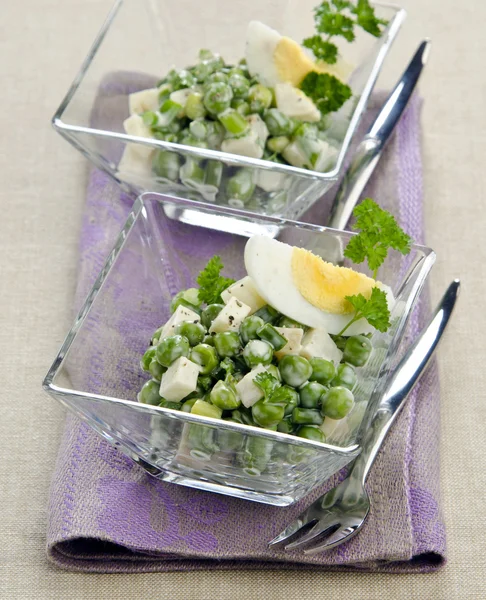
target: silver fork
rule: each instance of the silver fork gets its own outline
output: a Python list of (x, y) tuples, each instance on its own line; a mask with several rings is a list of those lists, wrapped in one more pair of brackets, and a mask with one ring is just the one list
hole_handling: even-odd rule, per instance
[(362, 452), (354, 462), (345, 480), (316, 501), (279, 535), (269, 542), (270, 546), (286, 544), (284, 549), (292, 550), (306, 546), (304, 553), (310, 555), (333, 548), (350, 539), (359, 532), (370, 510), (370, 500), (365, 487), (366, 479), (382, 444), (394, 420), (405, 403), (408, 396), (424, 371), (447, 326), (457, 299), (460, 287), (460, 280), (454, 280), (449, 286), (429, 322), (409, 349), (394, 371), (387, 383), (362, 445)]

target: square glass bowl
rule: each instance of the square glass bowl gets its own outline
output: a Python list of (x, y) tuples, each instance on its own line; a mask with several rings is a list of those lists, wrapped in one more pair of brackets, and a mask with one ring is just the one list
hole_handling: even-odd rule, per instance
[[(344, 41), (341, 51), (344, 59), (354, 67), (349, 80), (354, 95), (338, 112), (330, 116), (327, 137), (332, 155), (324, 173), (231, 154), (129, 135), (124, 132), (123, 121), (129, 116), (128, 94), (154, 86), (174, 66), (181, 68), (194, 64), (200, 48), (208, 48), (222, 55), (227, 62), (237, 62), (244, 54), (247, 25), (252, 20), (257, 19), (298, 41), (314, 33), (313, 10), (320, 0), (269, 0), (259, 3), (257, 12), (254, 3), (246, 0), (206, 0), (200, 6), (193, 0), (118, 0), (109, 14), (72, 85), (53, 118), (54, 128), (98, 167), (106, 172), (131, 192), (156, 191), (178, 197), (240, 208), (258, 213), (295, 219), (305, 212), (336, 180), (381, 68), (405, 17), (405, 11), (393, 5), (375, 4), (377, 16), (389, 21), (385, 31), (378, 39), (358, 28), (352, 45)], [(244, 199), (235, 197), (234, 191), (226, 182), (241, 169), (246, 169), (245, 180), (253, 191)], [(175, 168), (158, 176), (152, 170), (152, 158), (161, 150), (169, 151)], [(222, 164), (223, 178), (220, 184), (214, 185), (213, 170), (206, 168), (209, 160)], [(192, 16), (195, 10), (201, 11), (197, 17)]]
[[(360, 451), (360, 442), (387, 372), (402, 349), (404, 327), (434, 261), (435, 254), (428, 248), (414, 245), (408, 257), (393, 252), (380, 271), (380, 278), (392, 287), (397, 300), (392, 316), (392, 328), (385, 334), (376, 333), (373, 337), (374, 350), (367, 364), (359, 370), (359, 381), (354, 391), (356, 402), (353, 411), (329, 436), (325, 444), (255, 427), (197, 416), (174, 410), (137, 403), (137, 394), (148, 375), (140, 369), (140, 358), (149, 345), (153, 332), (169, 318), (171, 299), (179, 290), (194, 286), (197, 274), (214, 254), (220, 255), (225, 266), (224, 274), (237, 279), (244, 276), (243, 249), (247, 238), (175, 221), (167, 216), (193, 205), (191, 201), (148, 193), (136, 200), (127, 222), (43, 382), (45, 390), (93, 428), (98, 433), (156, 477), (166, 481), (283, 507), (297, 501), (356, 457)], [(252, 221), (278, 228), (279, 239), (328, 258), (330, 247), (342, 247), (354, 234), (277, 218), (250, 215), (243, 211), (196, 203), (196, 210), (208, 220), (231, 218), (241, 223), (242, 230)]]

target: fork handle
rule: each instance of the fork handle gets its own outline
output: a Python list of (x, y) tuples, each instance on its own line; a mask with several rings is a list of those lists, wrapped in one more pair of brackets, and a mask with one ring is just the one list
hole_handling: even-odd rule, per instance
[(376, 411), (362, 443), (363, 448), (361, 453), (351, 467), (350, 477), (357, 478), (364, 484), (380, 448), (394, 421), (405, 403), (410, 393), (420, 378), (429, 362), (445, 330), (449, 321), (459, 294), (460, 284), (459, 280), (454, 280), (449, 286), (430, 320), (397, 366), (386, 385)]

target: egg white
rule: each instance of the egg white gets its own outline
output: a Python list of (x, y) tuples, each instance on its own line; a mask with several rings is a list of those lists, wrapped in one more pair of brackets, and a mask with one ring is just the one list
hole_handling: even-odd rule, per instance
[[(338, 334), (350, 320), (352, 315), (344, 315), (328, 313), (316, 307), (304, 298), (294, 283), (292, 275), (292, 259), (293, 247), (289, 245), (264, 236), (253, 236), (246, 242), (244, 257), (246, 270), (262, 298), (281, 313), (309, 327), (323, 329), (330, 334)], [(360, 319), (349, 327), (346, 331), (346, 335), (355, 335), (373, 332), (374, 328), (364, 319)], [(377, 284), (387, 295), (390, 311), (395, 303), (391, 289), (378, 281)]]
[(248, 26), (246, 44), (245, 56), (250, 74), (258, 77), (259, 81), (264, 85), (274, 87), (280, 80), (274, 60), (274, 55), (278, 44), (282, 37), (277, 31), (258, 21), (251, 21)]

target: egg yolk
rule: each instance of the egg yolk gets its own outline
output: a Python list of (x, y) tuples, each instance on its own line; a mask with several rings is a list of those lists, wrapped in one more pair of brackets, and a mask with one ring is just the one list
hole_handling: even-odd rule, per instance
[(298, 87), (306, 75), (312, 71), (323, 73), (330, 73), (345, 81), (349, 77), (352, 67), (339, 58), (335, 65), (331, 65), (321, 61), (314, 62), (305, 52), (299, 44), (290, 38), (286, 37), (282, 37), (277, 44), (273, 55), (274, 62), (280, 81), (291, 83), (294, 87)]
[(376, 286), (376, 281), (352, 269), (334, 265), (313, 254), (309, 251), (301, 248), (293, 248), (291, 264), (293, 282), (303, 297), (314, 306), (326, 312), (334, 314), (349, 314), (354, 310), (351, 304), (344, 297), (361, 294), (368, 299), (374, 286)]

